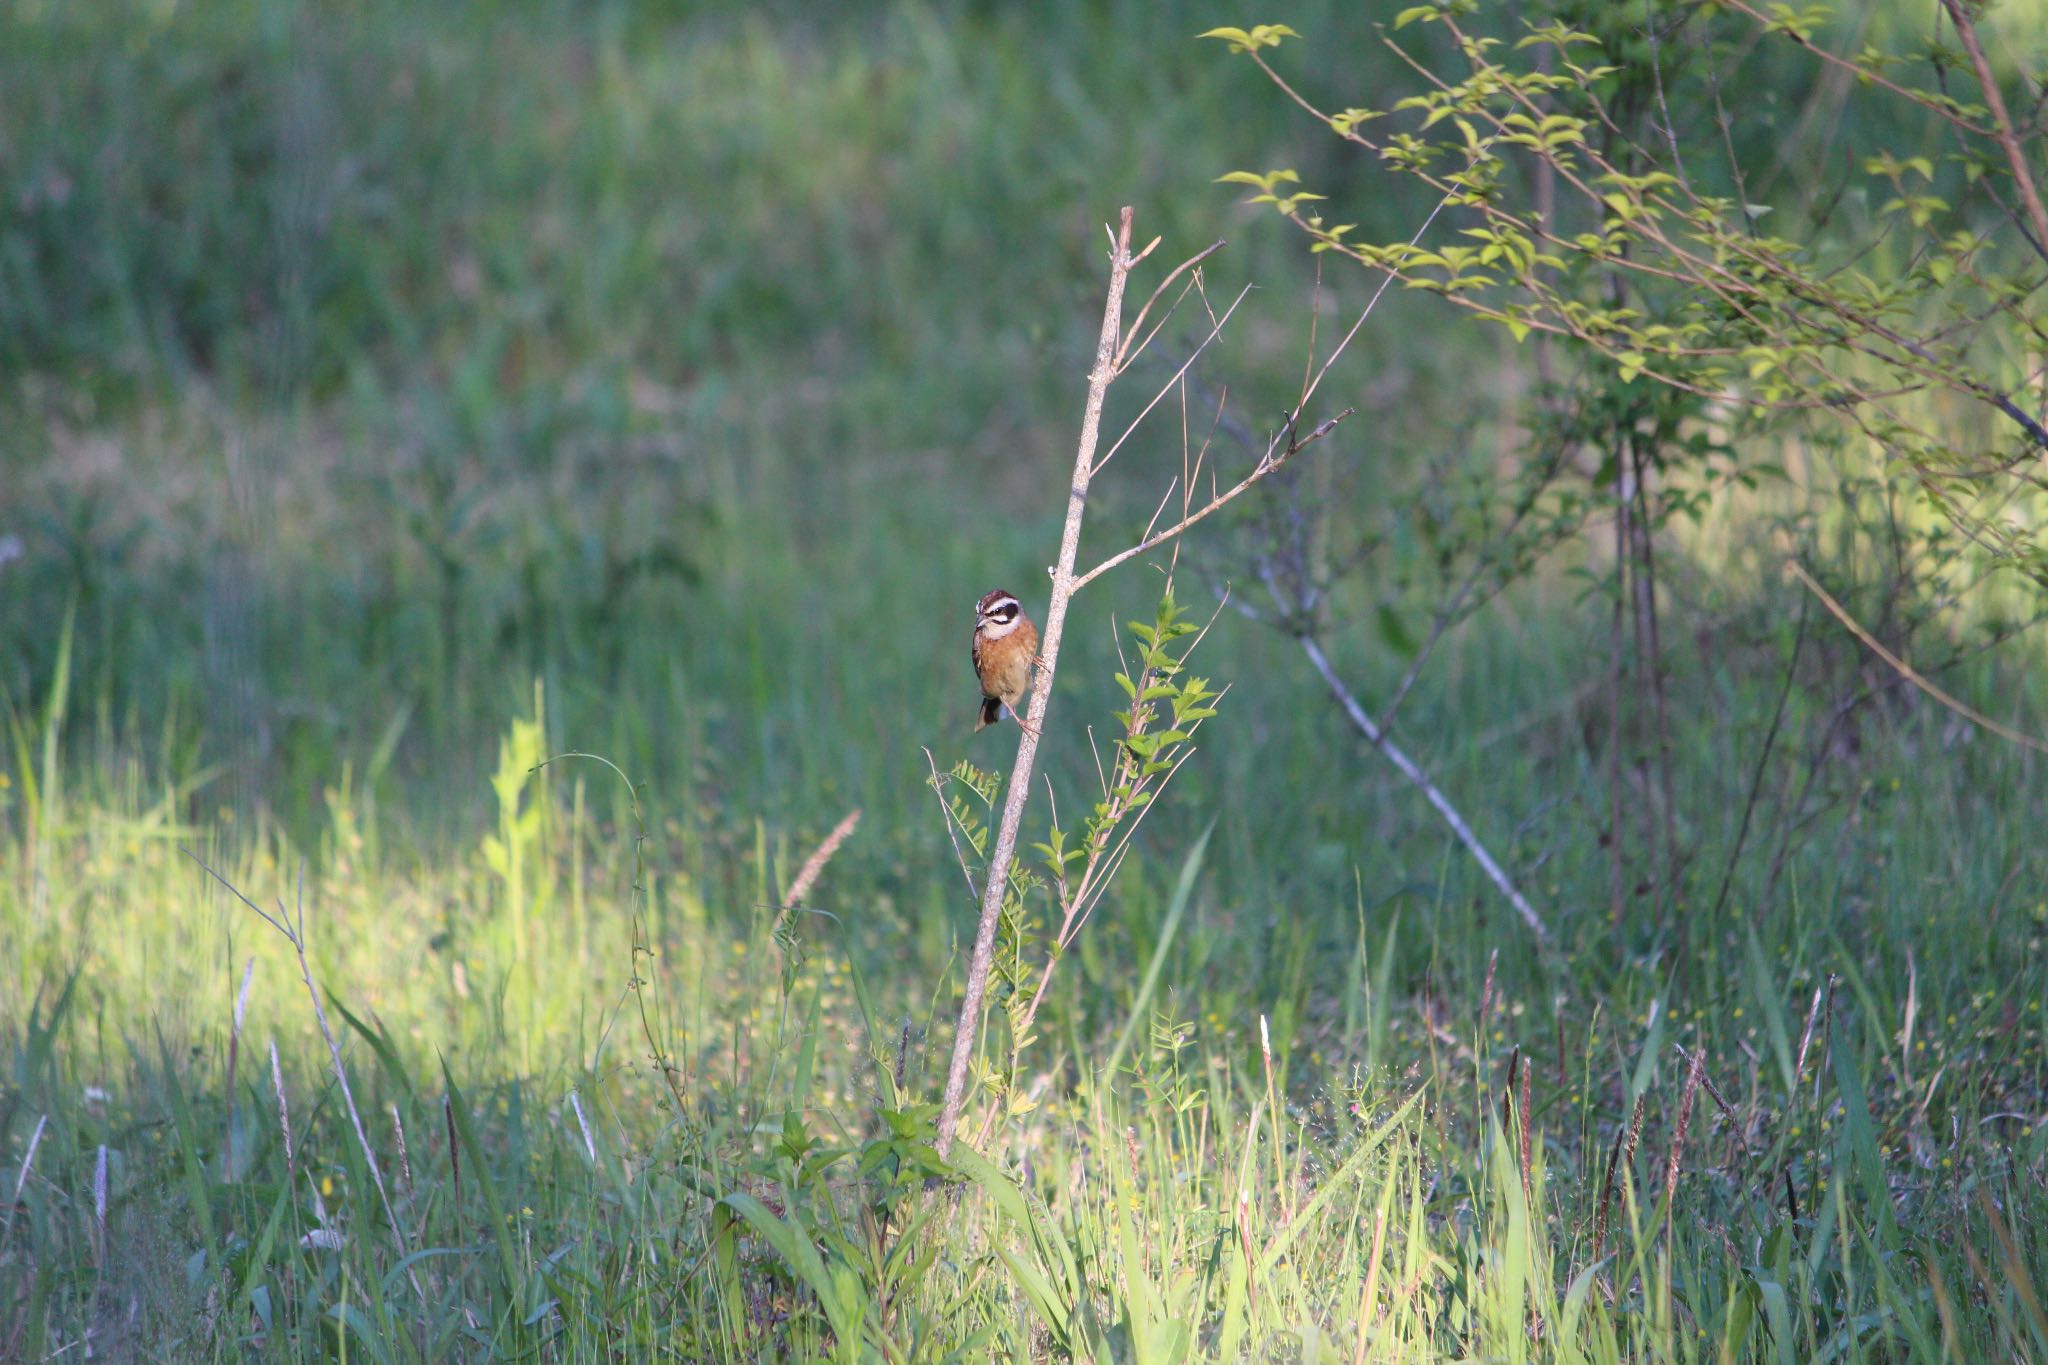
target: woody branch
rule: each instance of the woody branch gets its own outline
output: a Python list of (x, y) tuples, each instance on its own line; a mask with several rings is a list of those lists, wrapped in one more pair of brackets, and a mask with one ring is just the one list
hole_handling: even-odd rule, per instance
[(938, 1127), (937, 1148), (943, 1157), (953, 1145), (977, 1042), (996, 936), (1056, 671), (1068, 609), (1075, 592), (1107, 570), (1174, 539), (1237, 498), (1350, 415), (1349, 409), (1304, 432), (1299, 429), (1300, 414), (1328, 369), (1358, 331), (1363, 314), (1303, 389), (1282, 428), (1251, 472), (1169, 526), (1079, 575), (1075, 571), (1091, 476), (1112, 457), (1155, 406), (1180, 383), (1192, 363), (1220, 333), (1237, 304), (1215, 320), (1201, 343), (1098, 462), (1102, 410), (1110, 384), (1143, 352), (1158, 329), (1138, 335), (1153, 305), (1171, 283), (1221, 246), (1213, 244), (1172, 271), (1143, 306), (1128, 333), (1122, 326), (1122, 308), (1131, 270), (1157, 246), (1158, 238), (1134, 255), (1131, 249), (1132, 210), (1125, 206), (1112, 238), (1111, 271), (1095, 362), (1091, 369), (1059, 557), (1050, 572), (1051, 588), (1039, 650), (1040, 659), (981, 893), (981, 912), (956, 1031)]

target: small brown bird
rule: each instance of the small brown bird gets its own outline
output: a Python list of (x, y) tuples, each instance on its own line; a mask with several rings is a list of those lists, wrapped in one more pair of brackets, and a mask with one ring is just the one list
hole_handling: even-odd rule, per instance
[(996, 590), (979, 599), (971, 654), (983, 695), (976, 731), (997, 723), (1005, 706), (1021, 724), (1025, 723), (1016, 710), (1029, 684), (1039, 645), (1038, 632), (1015, 596), (1006, 590)]

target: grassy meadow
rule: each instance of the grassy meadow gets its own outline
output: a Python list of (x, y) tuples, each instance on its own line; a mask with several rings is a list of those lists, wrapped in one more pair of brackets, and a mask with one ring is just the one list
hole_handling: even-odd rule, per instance
[[(1173, 583), (1208, 632), (1191, 665), (1228, 691), (1055, 976), (1012, 1094), (977, 1093), (950, 1162), (931, 1146), (975, 918), (933, 772), (1008, 769), (1016, 731), (972, 732), (971, 603), (999, 585), (1042, 607), (1102, 301), (1104, 224), (1127, 202), (1164, 242), (1133, 295), (1211, 240), (1207, 302), (1256, 286), (1186, 386), (1194, 443), (1220, 396), (1259, 442), (1297, 392), (1312, 319), (1325, 351), (1372, 294), (1215, 178), (1240, 167), (1298, 165), (1381, 239), (1414, 232), (1430, 205), (1352, 161), (1200, 30), (1283, 16), (1137, 3), (740, 5), (644, 0), (464, 4), (5, 0), (0, 7), (0, 1359), (2048, 1361), (2048, 871), (2041, 760), (1905, 685), (1782, 572), (1790, 544), (1879, 635), (1966, 703), (2032, 735), (2048, 731), (2035, 591), (1934, 537), (1894, 471), (1818, 423), (1743, 432), (1746, 452), (1792, 472), (1659, 533), (1676, 872), (1657, 882), (1647, 835), (1611, 858), (1609, 803), (1647, 810), (1658, 739), (1613, 683), (1612, 535), (1598, 510), (1450, 627), (1393, 728), (1550, 925), (1539, 944), (1412, 787), (1353, 730), (1284, 626), (1256, 618), (1260, 537), (1304, 504), (1328, 513), (1328, 651), (1369, 708), (1392, 694), (1537, 418), (1529, 353), (1412, 293), (1390, 291), (1325, 385), (1356, 416), (1183, 544)], [(1130, 621), (1152, 619), (1164, 550), (1091, 584), (1068, 622), (1040, 784), (1068, 817), (1093, 803)], [(1174, 400), (1097, 476), (1082, 562), (1136, 540), (1184, 457)], [(1361, 6), (1292, 5), (1291, 74), (1379, 98), (1410, 80)], [(1835, 157), (1860, 131), (1760, 54), (1732, 142)], [(1112, 393), (1106, 428), (1121, 432), (1207, 333), (1192, 299)], [(799, 867), (853, 811), (859, 820), (792, 908)], [(1212, 452), (1225, 476), (1253, 458), (1227, 435)]]

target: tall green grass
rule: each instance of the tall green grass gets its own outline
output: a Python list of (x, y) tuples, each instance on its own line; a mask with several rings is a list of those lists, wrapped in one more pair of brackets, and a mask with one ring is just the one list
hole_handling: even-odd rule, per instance
[[(2011, 753), (1965, 744), (1929, 782), (1865, 773), (1824, 837), (1798, 840), (1783, 901), (1672, 931), (1634, 923), (1609, 947), (1597, 857), (1516, 849), (1570, 942), (1560, 961), (1533, 955), (1423, 820), (1354, 850), (1346, 891), (1232, 851), (1285, 843), (1245, 793), (1280, 789), (1274, 748), (1219, 743), (1068, 965), (1053, 998), (1032, 1112), (997, 1128), (992, 1160), (941, 1172), (925, 1144), (956, 980), (945, 973), (966, 922), (928, 795), (914, 781), (857, 793), (794, 781), (796, 813), (764, 821), (706, 786), (631, 799), (609, 769), (569, 759), (534, 770), (560, 724), (539, 689), (507, 732), (468, 840), (437, 852), (362, 789), (327, 794), (328, 827), (309, 849), (265, 817), (237, 836), (174, 787), (67, 764), (68, 697), (16, 723), (0, 903), (17, 964), (8, 981), (10, 1168), (25, 1173), (3, 1252), (24, 1275), (6, 1327), (30, 1358), (80, 1340), (162, 1344), (187, 1357), (342, 1351), (434, 1360), (451, 1354), (1000, 1357), (1052, 1350), (1138, 1358), (1456, 1354), (1605, 1359), (1972, 1359), (2039, 1351), (2028, 1303), (2039, 1265), (2040, 907), (1997, 886), (2027, 864)], [(259, 901), (306, 906), (312, 962), (406, 1238), (387, 1232), (287, 946), (204, 877), (186, 846)], [(1503, 744), (1475, 733), (1435, 754), (1442, 777), (1491, 825), (1522, 795), (1558, 779), (1544, 734), (1570, 739), (1569, 714)], [(829, 816), (856, 796), (872, 804), (790, 942), (770, 909)], [(1461, 646), (1427, 706), (1470, 715), (1511, 671), (1479, 636)], [(1404, 793), (1339, 797), (1374, 773), (1358, 753), (1335, 772), (1286, 756), (1329, 800), (1403, 820)], [(1224, 828), (1173, 899), (1187, 814), (1221, 810)], [(1684, 773), (1711, 772), (1720, 724), (1706, 713), (1683, 731)], [(1939, 746), (1941, 717), (1909, 714), (1887, 747)], [(1766, 687), (1736, 688), (1735, 724), (1758, 725)], [(1278, 704), (1250, 677), (1227, 722)], [(288, 1120), (265, 1073), (276, 1040)], [(1274, 785), (1229, 787), (1244, 763)]]

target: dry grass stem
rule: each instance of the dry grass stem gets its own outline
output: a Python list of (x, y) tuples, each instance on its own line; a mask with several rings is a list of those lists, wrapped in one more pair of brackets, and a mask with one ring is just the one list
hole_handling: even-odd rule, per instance
[(2040, 753), (2048, 754), (2048, 743), (2002, 724), (1944, 691), (1883, 645), (1864, 627), (1795, 560), (1787, 560), (1787, 569), (1861, 642), (1915, 687), (1955, 713), (2011, 742)]
[(48, 1115), (40, 1115), (32, 1132), (19, 1168), (8, 1210), (7, 1223), (0, 1227), (0, 1236), (11, 1233), (16, 1209), (19, 1205), (39, 1146), (48, 1125)]
[(794, 908), (804, 900), (825, 866), (857, 826), (862, 814), (860, 808), (854, 808), (835, 826), (815, 849), (800, 868), (784, 899), (784, 909)]
[(273, 1089), (277, 1105), (279, 1123), (288, 1182), (295, 1180), (296, 1169), (293, 1139), (287, 1096), (282, 1076), (277, 1046), (273, 1038), (269, 1046), (269, 1053)]

